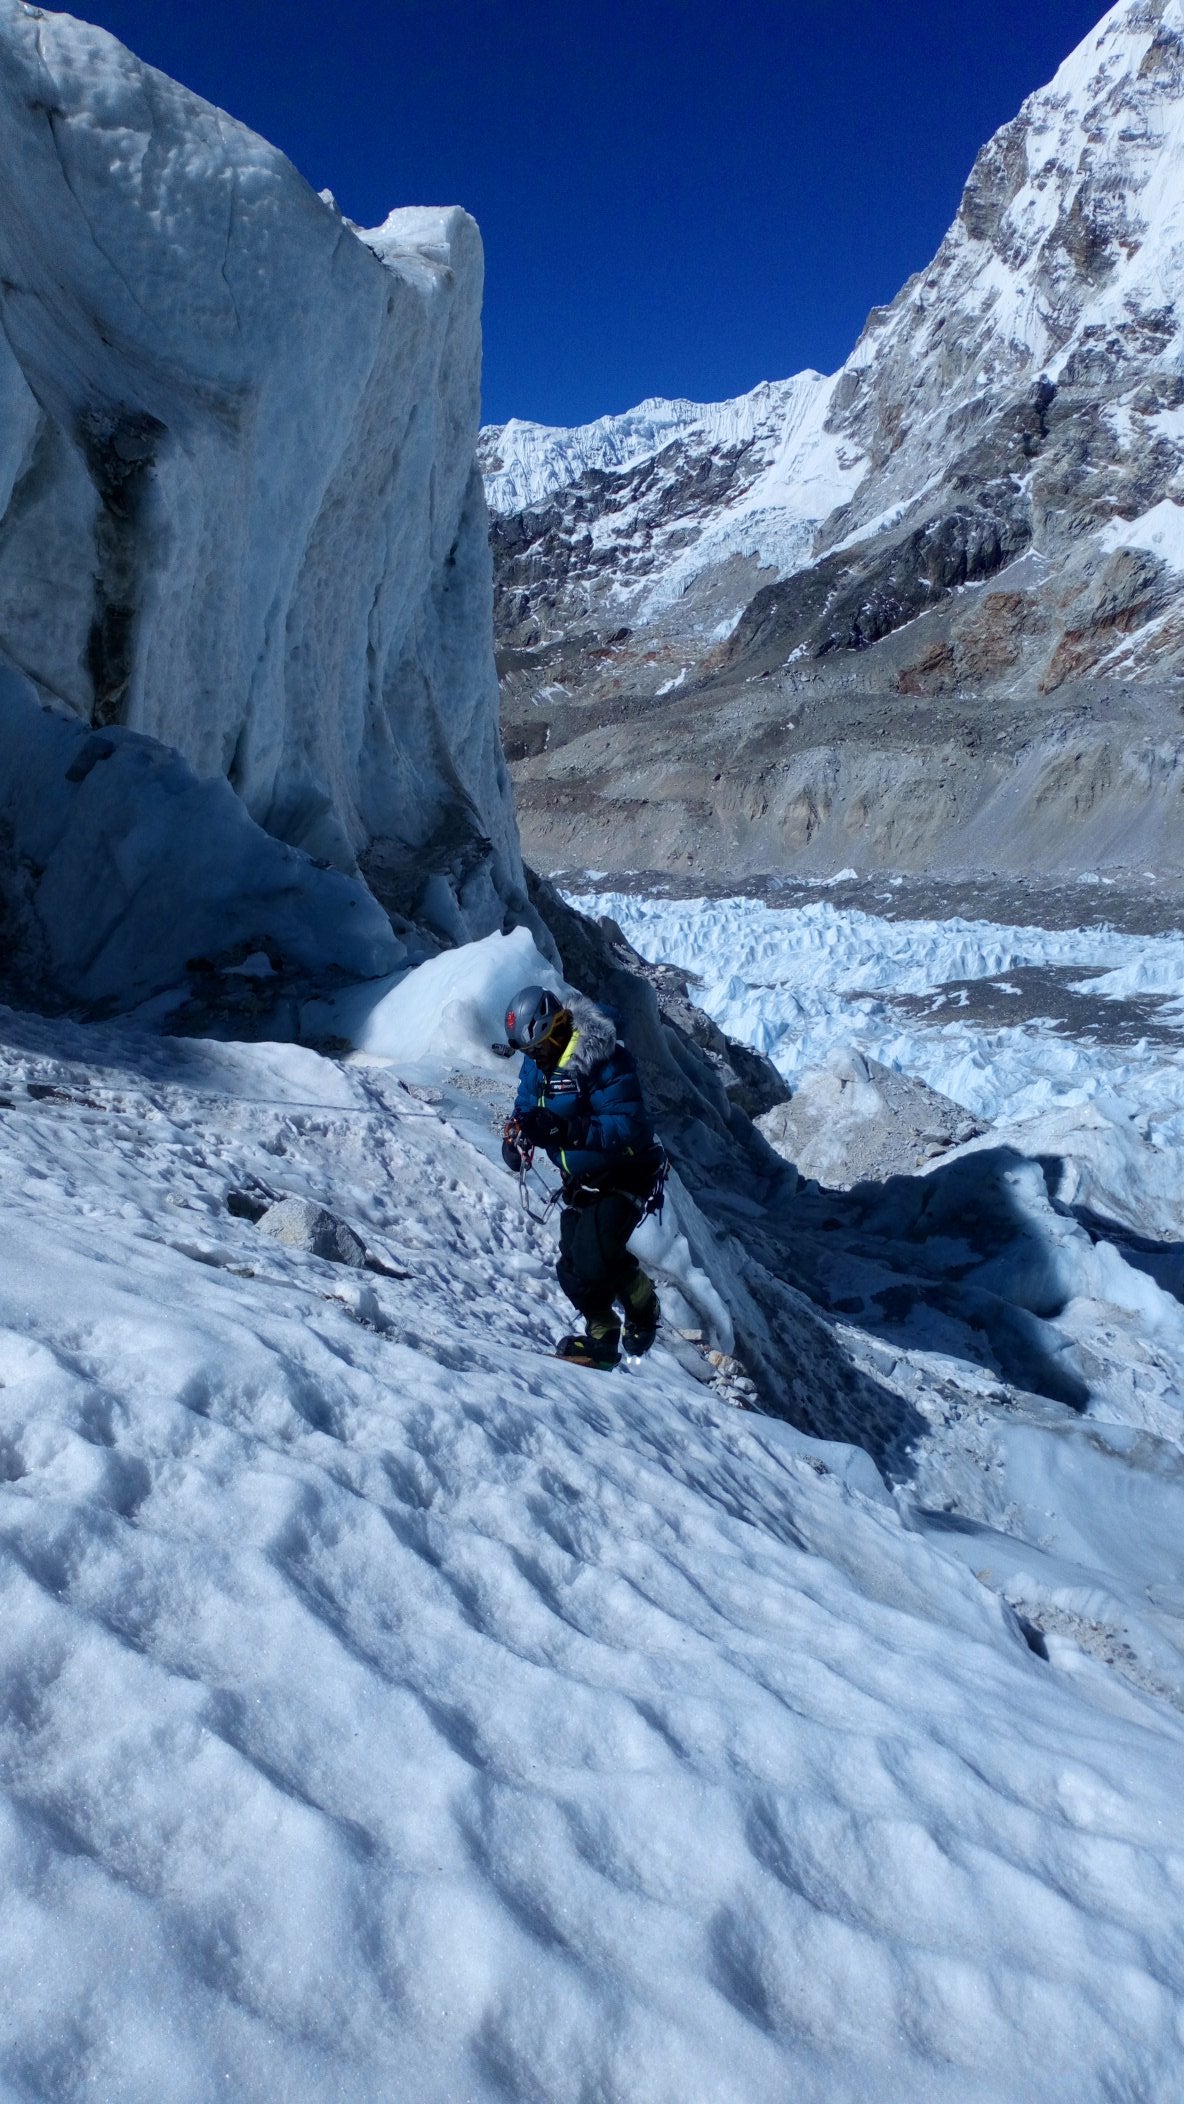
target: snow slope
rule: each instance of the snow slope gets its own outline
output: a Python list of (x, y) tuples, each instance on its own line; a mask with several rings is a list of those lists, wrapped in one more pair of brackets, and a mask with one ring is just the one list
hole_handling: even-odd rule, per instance
[[(1066, 1634), (1037, 1658), (981, 1569), (996, 1548), (915, 1520), (906, 1483), (890, 1498), (865, 1458), (731, 1409), (663, 1343), (636, 1374), (562, 1371), (543, 1354), (565, 1317), (551, 1277), (552, 1233), (524, 1219), (497, 1157), (496, 1120), (513, 1080), (483, 1068), (507, 959), (496, 940), (469, 953), (466, 1020), (426, 1083), (423, 1026), (435, 1007), (405, 981), (404, 1055), (422, 1062), (412, 1089), (374, 1054), (341, 1064), (289, 1046), (215, 1046), (4, 1015), (0, 1149), (6, 1246), (0, 1281), (0, 1845), (4, 1862), (0, 2075), (13, 2097), (431, 2099), (931, 2099), (947, 2104), (1169, 2097), (1183, 2047), (1179, 1709)], [(224, 1199), (252, 1181), (331, 1203), (359, 1229), (384, 1272), (348, 1272), (264, 1240)], [(897, 1349), (898, 1385), (954, 1417), (959, 1394), (985, 1424), (991, 1385), (950, 1358)], [(1062, 1453), (1093, 1453), (1095, 1520), (1121, 1467), (1062, 1419)], [(1154, 1471), (1145, 1472), (1139, 1554), (1164, 1539)]]
[(498, 741), (486, 511), (473, 455), (478, 424), (482, 255), (476, 225), (459, 209), (395, 211), (381, 229), (359, 234), (264, 140), (135, 58), (102, 30), (13, 0), (0, 0), (0, 651), (57, 705), (101, 730), (123, 725), (177, 750), (204, 779), (228, 779), (255, 820), (278, 838), (350, 872), (360, 855), (388, 904), (412, 914), (433, 871), (452, 894), (431, 909), (447, 935), (484, 932), (522, 895), (517, 835)]

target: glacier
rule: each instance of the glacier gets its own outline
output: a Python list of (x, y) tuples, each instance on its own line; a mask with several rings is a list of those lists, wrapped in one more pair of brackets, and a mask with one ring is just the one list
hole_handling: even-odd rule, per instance
[(26, 681), (26, 712), (47, 707), (112, 737), (118, 771), (124, 732), (152, 739), (181, 757), (201, 782), (228, 785), (262, 835), (348, 876), (360, 874), (390, 913), (450, 941), (485, 932), (524, 904), (516, 827), (498, 739), (486, 511), (474, 455), (479, 410), (482, 255), (476, 224), (460, 209), (397, 211), (372, 232), (355, 229), (261, 138), (138, 60), (100, 29), (11, 0), (0, 3), (0, 658)]
[(751, 895), (722, 901), (702, 896), (659, 898), (598, 888), (572, 894), (583, 912), (614, 919), (642, 956), (661, 959), (695, 976), (697, 1000), (727, 1031), (770, 1056), (791, 1083), (825, 1063), (833, 1051), (853, 1044), (894, 1069), (909, 1066), (932, 1086), (993, 1123), (1008, 1113), (1031, 1117), (1054, 1100), (1081, 1105), (1100, 1095), (1120, 1098), (1137, 1074), (1156, 1076), (1176, 1111), (1184, 1114), (1184, 1068), (1170, 1045), (1169, 1057), (1155, 1035), (1126, 1044), (1076, 1041), (1066, 1045), (1060, 1073), (1056, 1044), (1037, 1020), (993, 1030), (960, 1009), (956, 994), (934, 1002), (932, 1030), (918, 1035), (911, 1013), (894, 1005), (901, 996), (913, 998), (972, 983), (998, 983), (1014, 972), (1049, 967), (1106, 1002), (1144, 993), (1180, 996), (1184, 983), (1180, 934), (1172, 924), (1156, 935), (1125, 933), (1106, 922), (1090, 925), (1089, 887), (1080, 887), (1081, 926), (1018, 926), (954, 915), (939, 922), (835, 905), (822, 896), (789, 910)]
[[(88, 1018), (0, 1009), (0, 1873), (0, 2092), (11, 2098), (380, 2104), (381, 2099), (842, 2104), (1099, 2104), (1172, 2095), (1184, 2049), (1180, 1400), (1184, 1382), (1180, 937), (888, 917), (821, 897), (793, 916), (751, 900), (599, 898), (648, 954), (700, 972), (702, 1002), (797, 1079), (853, 1043), (972, 1102), (989, 1128), (917, 1176), (823, 1192), (733, 1143), (687, 1040), (665, 1043), (662, 1108), (716, 1203), (709, 1216), (679, 1177), (642, 1253), (660, 1278), (667, 1325), (646, 1362), (606, 1377), (555, 1363), (554, 1223), (525, 1208), (499, 1157), (513, 1075), (491, 1049), (516, 982), (563, 983), (527, 901), (496, 733), (483, 499), (473, 474), (480, 246), (463, 213), (411, 211), (360, 234), (265, 145), (83, 25), (0, 0), (3, 477), (0, 481), (0, 809), (6, 954)], [(1116, 1051), (1036, 1016), (984, 1029), (949, 982), (996, 991), (1037, 970), (1089, 986), (1100, 1006), (1155, 1000), (1157, 1031)], [(349, 1268), (259, 1233), (253, 1214), (283, 1200), (333, 1209), (367, 1254)], [(723, 433), (750, 491), (788, 471), (764, 403)], [(733, 1351), (765, 1385), (776, 1361), (792, 1422), (741, 1407)], [(257, 1042), (203, 1036), (199, 987), (214, 979)], [(803, 445), (820, 426), (828, 384), (812, 375), (795, 400)], [(857, 476), (855, 455), (823, 447), (820, 472)]]
[[(603, 1376), (560, 1367), (544, 1355), (566, 1316), (553, 1281), (553, 1231), (523, 1215), (497, 1153), (512, 1077), (488, 1058), (507, 974), (542, 965), (521, 931), (457, 950), (447, 961), (453, 1028), (418, 977), (381, 993), (369, 1051), (330, 1059), (288, 1044), (222, 1045), (0, 1011), (0, 1167), (6, 1191), (0, 1306), (0, 1849), (4, 1869), (0, 2077), (9, 2095), (201, 2104), (218, 2090), (252, 2101), (541, 2098), (671, 2104), (688, 2096), (859, 2104), (880, 2096), (970, 2104), (1099, 2104), (1172, 2095), (1184, 2037), (1180, 1941), (1179, 1386), (1140, 1427), (1131, 1408), (1184, 1354), (1179, 1302), (1060, 1221), (1060, 1253), (1081, 1288), (1064, 1320), (1097, 1350), (1102, 1402), (1085, 1415), (1005, 1383), (940, 1322), (888, 1344), (841, 1312), (825, 1318), (917, 1412), (917, 1460), (886, 1483), (865, 1453), (731, 1407), (671, 1330), (640, 1369)], [(351, 1271), (273, 1242), (226, 1208), (228, 1188), (314, 1199), (350, 1221), (382, 1269)], [(966, 1257), (937, 1219), (929, 1249), (952, 1283)], [(842, 1258), (847, 1293), (870, 1275), (873, 1244)], [(1018, 1273), (1042, 1250), (1036, 1192)], [(1018, 942), (1000, 929), (988, 969)], [(847, 945), (830, 944), (841, 994)]]

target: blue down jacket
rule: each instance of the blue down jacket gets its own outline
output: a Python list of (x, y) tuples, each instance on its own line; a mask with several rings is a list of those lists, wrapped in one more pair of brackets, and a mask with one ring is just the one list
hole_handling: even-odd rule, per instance
[(635, 1062), (626, 1048), (618, 1043), (613, 1025), (592, 1003), (574, 994), (566, 1000), (573, 1019), (573, 1034), (553, 1073), (546, 1075), (528, 1055), (524, 1056), (515, 1103), (515, 1114), (543, 1106), (571, 1126), (572, 1139), (566, 1144), (560, 1138), (545, 1150), (568, 1184), (590, 1183), (607, 1188), (636, 1188), (644, 1196), (653, 1182), (661, 1157), (645, 1108)]

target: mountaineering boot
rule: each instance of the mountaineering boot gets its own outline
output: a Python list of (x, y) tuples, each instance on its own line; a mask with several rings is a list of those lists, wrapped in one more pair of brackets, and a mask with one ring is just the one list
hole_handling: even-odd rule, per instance
[(653, 1283), (645, 1273), (639, 1270), (625, 1296), (626, 1315), (621, 1339), (625, 1355), (631, 1359), (639, 1358), (649, 1351), (655, 1341), (660, 1317), (659, 1298)]
[(583, 1335), (569, 1335), (560, 1340), (555, 1352), (556, 1357), (570, 1363), (582, 1365), (597, 1370), (611, 1370), (618, 1364), (621, 1333), (620, 1326), (615, 1317), (608, 1320), (589, 1319)]

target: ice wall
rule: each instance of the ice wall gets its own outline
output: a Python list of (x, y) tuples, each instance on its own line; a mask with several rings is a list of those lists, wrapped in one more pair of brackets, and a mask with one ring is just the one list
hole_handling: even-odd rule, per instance
[(226, 777), (266, 832), (348, 872), (359, 865), (386, 906), (459, 937), (498, 927), (522, 896), (517, 834), (498, 739), (486, 514), (474, 458), (479, 406), (482, 251), (476, 224), (460, 209), (396, 211), (379, 231), (358, 233), (270, 146), (88, 25), (11, 0), (0, 0), (0, 653), (54, 703), (99, 730), (121, 725), (175, 747), (201, 778)]

